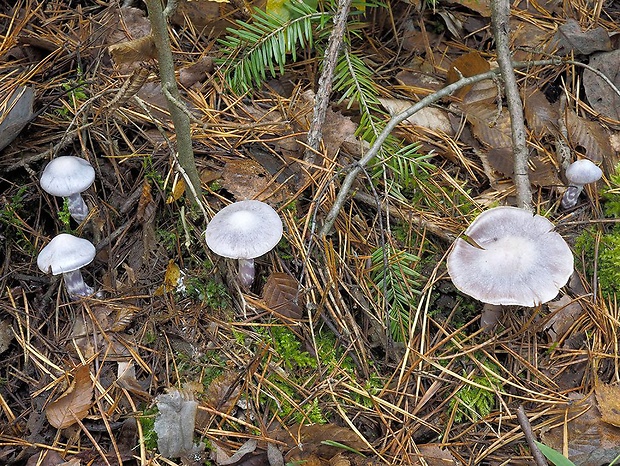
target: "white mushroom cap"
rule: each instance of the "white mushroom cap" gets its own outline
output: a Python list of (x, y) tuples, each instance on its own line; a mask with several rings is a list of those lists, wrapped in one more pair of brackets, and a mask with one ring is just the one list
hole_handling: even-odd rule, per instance
[(76, 193), (80, 193), (86, 190), (93, 182), (95, 178), (95, 171), (88, 161), (82, 158), (73, 156), (62, 156), (54, 159), (48, 163), (43, 172), (40, 181), (42, 189), (55, 196), (66, 197)]
[(516, 305), (532, 307), (549, 301), (557, 295), (560, 288), (566, 284), (573, 272), (573, 255), (565, 241), (554, 229), (554, 225), (546, 218), (515, 207), (497, 207), (480, 214), (464, 232), (478, 247), (460, 238), (456, 240), (454, 246), (447, 259), (448, 271), (453, 283), (460, 291), (485, 303), (500, 305)]
[(566, 177), (570, 184), (574, 185), (581, 186), (598, 181), (602, 176), (602, 171), (598, 166), (588, 159), (581, 159), (572, 163), (566, 170)]
[(50, 241), (40, 252), (37, 259), (37, 265), (41, 271), (55, 275), (74, 271), (92, 262), (96, 254), (96, 250), (94, 246), (90, 241), (65, 233), (61, 233)]
[(283, 234), (283, 226), (279, 215), (271, 206), (260, 201), (252, 200), (246, 200), (234, 203), (224, 208), (215, 215), (208, 225), (205, 233), (206, 243), (213, 252), (224, 257), (238, 259), (252, 259), (260, 256), (268, 252), (276, 246)]

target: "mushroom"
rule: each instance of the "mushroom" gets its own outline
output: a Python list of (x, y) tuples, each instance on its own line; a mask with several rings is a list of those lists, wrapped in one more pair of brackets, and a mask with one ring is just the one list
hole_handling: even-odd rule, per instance
[(71, 215), (77, 222), (83, 222), (88, 215), (89, 209), (80, 193), (89, 188), (93, 183), (95, 176), (95, 171), (88, 161), (79, 157), (71, 156), (60, 156), (48, 163), (43, 172), (40, 180), (41, 188), (51, 195), (67, 198), (68, 202), (68, 208)]
[(561, 205), (564, 209), (568, 209), (576, 205), (579, 196), (586, 184), (593, 183), (599, 180), (602, 176), (602, 171), (598, 166), (588, 159), (580, 159), (569, 165), (565, 173), (569, 185), (562, 198)]
[(245, 288), (249, 288), (253, 282), (255, 274), (254, 259), (270, 251), (277, 245), (283, 234), (283, 225), (278, 213), (270, 206), (264, 202), (253, 200), (244, 200), (228, 205), (215, 215), (206, 228), (205, 237), (208, 247), (215, 253), (221, 256), (239, 260), (239, 281)]
[(466, 239), (460, 238), (456, 240), (447, 259), (448, 272), (456, 289), (485, 303), (497, 305), (515, 305), (532, 307), (549, 301), (557, 295), (560, 288), (566, 284), (573, 272), (573, 256), (569, 247), (562, 237), (554, 230), (554, 225), (546, 218), (515, 207), (496, 207), (480, 214), (464, 232)]
[(84, 266), (92, 262), (95, 256), (96, 252), (94, 245), (90, 241), (65, 233), (61, 233), (50, 241), (48, 245), (44, 247), (38, 255), (37, 262), (39, 269), (45, 273), (51, 273), (54, 275), (63, 274), (65, 284), (67, 291), (72, 297), (87, 296), (93, 294), (94, 290), (85, 284), (79, 269)]

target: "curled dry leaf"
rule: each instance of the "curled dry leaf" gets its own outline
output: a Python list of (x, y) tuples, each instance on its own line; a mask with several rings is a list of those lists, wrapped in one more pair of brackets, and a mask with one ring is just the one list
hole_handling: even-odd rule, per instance
[(525, 94), (524, 105), (524, 112), (529, 131), (539, 137), (556, 132), (559, 116), (557, 105), (552, 105), (541, 91), (536, 88), (528, 90)]
[[(589, 103), (592, 108), (606, 117), (616, 120), (620, 120), (620, 98), (602, 78), (589, 69), (585, 69), (583, 75), (583, 83)], [(612, 50), (614, 51), (599, 53), (591, 56), (589, 62), (590, 67), (601, 72), (605, 76), (610, 77), (611, 81), (615, 84), (616, 88), (620, 87), (620, 50)]]
[(564, 25), (559, 26), (554, 38), (558, 46), (557, 53), (564, 54), (576, 54), (587, 55), (599, 51), (608, 51), (612, 49), (611, 41), (609, 35), (606, 30), (600, 27), (583, 31), (576, 20), (569, 18)]
[[(433, 131), (441, 131), (452, 136), (454, 132), (446, 111), (436, 107), (425, 107), (420, 110), (405, 120), (406, 123)], [(405, 100), (383, 98), (379, 98), (380, 104), (393, 116), (401, 113), (411, 107), (414, 104)]]
[(303, 314), (302, 308), (299, 304), (299, 293), (298, 282), (291, 275), (284, 273), (274, 272), (268, 278), (263, 291), (263, 298), (268, 308), (279, 314), (289, 318), (298, 320), (302, 318)]
[(600, 383), (595, 386), (595, 394), (602, 421), (617, 427), (620, 427), (620, 386)]
[[(447, 73), (446, 84), (448, 85), (456, 82), (463, 77), (469, 77), (486, 72), (490, 70), (490, 64), (477, 51), (473, 51), (460, 56), (453, 61)], [(458, 90), (453, 95), (461, 100), (472, 88), (471, 84)]]
[(418, 446), (420, 454), (418, 459), (413, 463), (416, 466), (449, 466), (453, 465), (455, 466), (459, 464), (457, 461), (447, 448), (443, 448), (438, 445), (430, 444), (423, 444)]
[(577, 318), (582, 312), (582, 308), (579, 301), (573, 300), (568, 296), (566, 295), (556, 301), (548, 302), (549, 309), (553, 314), (544, 327), (553, 342), (557, 342), (575, 322)]
[(225, 413), (229, 413), (236, 403), (240, 395), (239, 374), (233, 371), (227, 371), (215, 378), (209, 385), (206, 391), (204, 402), (211, 408)]
[(90, 376), (90, 371), (89, 366), (82, 365), (76, 369), (74, 378), (68, 389), (57, 399), (49, 404), (46, 409), (46, 416), (50, 425), (61, 430), (72, 425), (86, 416), (92, 404), (93, 390), (93, 385)]
[(599, 163), (603, 162), (608, 154), (612, 152), (609, 136), (605, 129), (597, 122), (588, 120), (579, 116), (572, 110), (566, 111), (566, 126), (571, 144), (574, 150), (582, 148), (579, 152), (585, 151), (582, 155), (594, 162)]
[[(567, 406), (567, 412), (560, 413), (554, 427), (541, 433), (542, 442), (548, 446), (558, 451), (562, 451), (566, 441), (568, 443), (568, 459), (581, 466), (598, 466), (612, 462), (620, 453), (620, 429), (602, 422), (601, 416), (596, 406), (596, 401), (594, 395), (584, 397), (576, 393), (570, 393), (569, 397), (571, 401)], [(568, 431), (568, 438), (564, 435)]]

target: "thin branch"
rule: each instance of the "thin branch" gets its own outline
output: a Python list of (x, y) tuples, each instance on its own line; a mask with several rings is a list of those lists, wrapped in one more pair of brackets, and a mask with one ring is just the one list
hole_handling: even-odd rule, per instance
[[(339, 192), (333, 205), (327, 215), (324, 223), (319, 233), (320, 236), (325, 236), (329, 233), (338, 214), (345, 202), (352, 185), (356, 177), (360, 172), (378, 153), (382, 145), (397, 125), (422, 109), (443, 98), (451, 94), (462, 87), (473, 84), (486, 79), (491, 79), (499, 73), (499, 69), (496, 69), (477, 75), (469, 77), (464, 77), (434, 93), (427, 96), (403, 112), (392, 117), (378, 136), (369, 150), (360, 160), (349, 167), (349, 171), (343, 182)], [(564, 62), (560, 59), (553, 60), (545, 60), (526, 62), (516, 62), (512, 65), (516, 68), (524, 68), (533, 66), (556, 65), (562, 65)]]
[(343, 39), (347, 20), (350, 8), (351, 0), (338, 0), (338, 9), (334, 18), (334, 24), (323, 61), (323, 71), (319, 79), (318, 88), (315, 98), (315, 102), (313, 116), (307, 138), (307, 147), (304, 154), (304, 161), (309, 165), (314, 165), (322, 136), (322, 129), (325, 119), (332, 88), (334, 75), (339, 53), (343, 43)]
[(516, 190), (518, 207), (532, 211), (532, 191), (528, 173), (528, 160), (529, 156), (527, 148), (525, 127), (522, 103), (513, 67), (509, 45), (509, 26), (510, 4), (509, 0), (491, 0), (491, 15), (493, 30), (496, 46), (498, 63), (505, 86), (505, 92), (508, 109), (510, 115), (513, 152), (514, 172), (513, 178)]
[(201, 196), (201, 180), (195, 162), (192, 144), (189, 118), (185, 112), (179, 109), (180, 96), (176, 81), (174, 65), (166, 21), (160, 0), (146, 0), (149, 18), (151, 25), (153, 39), (157, 47), (161, 82), (168, 105), (168, 109), (174, 125), (176, 136), (176, 141), (179, 165), (183, 168), (192, 185), (193, 190), (189, 190), (190, 194), (195, 194), (194, 201), (199, 204)]
[(524, 410), (523, 406), (519, 406), (517, 412), (517, 418), (522, 429), (527, 442), (531, 453), (537, 465), (538, 466), (548, 466), (548, 462), (546, 460), (544, 456), (536, 444), (534, 436), (530, 422)]

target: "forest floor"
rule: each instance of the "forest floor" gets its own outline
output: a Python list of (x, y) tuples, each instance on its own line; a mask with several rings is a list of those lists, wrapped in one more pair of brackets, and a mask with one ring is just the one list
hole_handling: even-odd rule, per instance
[[(615, 297), (620, 288), (620, 178), (616, 172), (620, 142), (620, 7), (613, 1), (563, 0), (511, 2), (511, 48), (514, 60), (531, 63), (516, 70), (526, 121), (534, 209), (554, 223), (575, 254), (575, 275), (555, 300), (535, 308), (505, 307), (491, 330), (481, 323), (483, 304), (456, 290), (447, 273), (445, 259), (452, 243), (481, 212), (498, 205), (515, 205), (510, 124), (500, 80), (485, 80), (440, 100), (399, 125), (383, 150), (357, 177), (329, 234), (318, 234), (348, 172), (390, 117), (451, 82), (496, 68), (489, 0), (354, 2), (343, 49), (351, 68), (335, 83), (318, 153), (309, 156), (304, 150), (322, 64), (317, 53), (325, 49), (334, 5), (318, 2), (326, 22), (313, 23), (314, 45), (293, 49), (282, 46), (283, 67), (265, 68), (264, 83), (252, 81), (260, 60), (247, 54), (262, 38), (249, 38), (250, 9), (242, 2), (181, 1), (169, 27), (183, 103), (190, 109), (193, 147), (202, 184), (202, 209), (193, 202), (174, 160), (175, 135), (151, 50), (128, 51), (122, 44), (150, 33), (144, 5), (99, 0), (4, 1), (0, 14), (0, 88), (2, 120), (17, 106), (26, 129), (0, 127), (0, 222), (0, 464), (23, 465), (203, 464), (220, 465), (535, 465), (516, 415), (522, 405), (536, 439), (582, 465), (605, 466), (620, 457), (620, 314)], [(209, 220), (227, 204), (254, 198), (274, 206), (284, 223), (284, 236), (274, 250), (256, 260), (257, 277), (249, 290), (237, 284), (237, 262), (217, 256), (206, 246), (204, 233)], [(75, 300), (67, 294), (61, 276), (46, 275), (37, 268), (37, 253), (62, 231), (90, 240), (97, 257), (81, 271), (95, 295)], [(80, 225), (69, 217), (62, 199), (43, 192), (38, 181), (47, 162), (60, 155), (75, 155), (91, 162), (97, 177), (84, 196), (91, 213)], [(585, 157), (602, 166), (603, 180), (586, 188), (573, 209), (560, 209), (566, 163)], [(267, 2), (267, 12), (284, 15), (281, 2)], [(279, 30), (283, 45), (294, 33)]]

